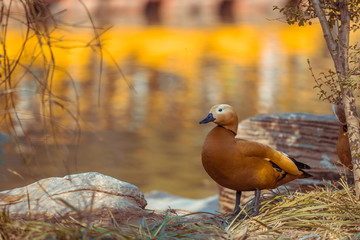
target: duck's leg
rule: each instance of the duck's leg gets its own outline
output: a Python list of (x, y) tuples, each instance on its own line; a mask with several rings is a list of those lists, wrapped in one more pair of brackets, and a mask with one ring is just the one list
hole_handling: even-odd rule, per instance
[(240, 207), (239, 209), (241, 194), (243, 192), (239, 191), (236, 191), (236, 196), (235, 207), (233, 213), (235, 215), (237, 215), (240, 211)]
[(255, 190), (254, 205), (254, 210), (252, 214), (250, 214), (250, 216), (254, 216), (258, 215), (259, 211), (259, 206), (260, 198), (261, 190)]

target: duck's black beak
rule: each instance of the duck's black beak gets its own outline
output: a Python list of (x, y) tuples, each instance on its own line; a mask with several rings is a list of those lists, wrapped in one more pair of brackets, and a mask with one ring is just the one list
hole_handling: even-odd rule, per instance
[(209, 113), (206, 118), (200, 121), (199, 124), (205, 124), (206, 123), (215, 121), (217, 119), (214, 118), (212, 113)]

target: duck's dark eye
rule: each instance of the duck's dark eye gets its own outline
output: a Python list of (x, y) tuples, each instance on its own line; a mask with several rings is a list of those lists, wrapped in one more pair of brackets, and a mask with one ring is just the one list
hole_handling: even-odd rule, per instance
[(222, 112), (222, 108), (221, 108), (217, 110), (219, 111), (217, 112)]

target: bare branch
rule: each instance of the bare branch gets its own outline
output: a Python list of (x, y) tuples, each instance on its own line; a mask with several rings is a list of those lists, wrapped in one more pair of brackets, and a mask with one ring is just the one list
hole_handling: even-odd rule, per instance
[(312, 4), (313, 2), (314, 10), (320, 22), (324, 35), (325, 41), (326, 39), (327, 46), (332, 57), (335, 62), (336, 56), (336, 47), (337, 45), (331, 33), (331, 31), (327, 20), (324, 12), (322, 8), (319, 0), (311, 0)]
[(347, 2), (348, 1), (344, 0), (339, 2), (340, 17), (341, 23), (341, 24), (339, 28), (339, 40), (338, 49), (339, 57), (343, 58), (341, 67), (341, 71), (344, 75), (341, 77), (346, 77), (349, 71), (349, 44), (350, 22), (350, 14), (348, 9)]

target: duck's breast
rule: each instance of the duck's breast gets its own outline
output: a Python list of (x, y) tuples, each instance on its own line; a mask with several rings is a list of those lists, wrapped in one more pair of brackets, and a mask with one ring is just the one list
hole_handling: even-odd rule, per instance
[(279, 176), (279, 173), (274, 169), (270, 163), (262, 158), (245, 156), (237, 145), (233, 134), (227, 130), (215, 128), (208, 134), (203, 147), (202, 156), (202, 161), (204, 168), (211, 178), (221, 185), (230, 189), (246, 191), (250, 190), (272, 188), (274, 187)]

